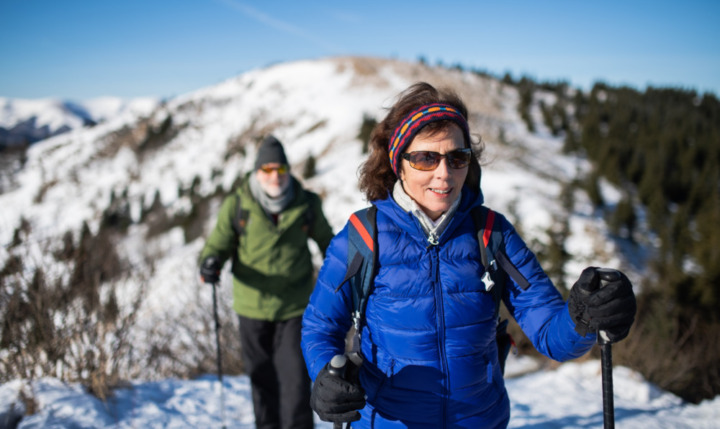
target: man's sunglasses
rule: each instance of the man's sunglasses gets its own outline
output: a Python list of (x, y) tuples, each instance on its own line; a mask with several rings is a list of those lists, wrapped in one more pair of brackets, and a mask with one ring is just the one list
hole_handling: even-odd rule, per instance
[(279, 175), (287, 174), (288, 170), (288, 165), (272, 166), (264, 165), (259, 168), (264, 172), (264, 173), (269, 174), (276, 170)]
[(416, 151), (402, 154), (402, 158), (409, 161), (410, 165), (415, 169), (423, 171), (431, 171), (438, 167), (442, 158), (446, 158), (448, 167), (454, 169), (461, 169), (468, 166), (472, 157), (472, 151), (469, 147), (463, 149), (459, 149), (443, 154), (431, 151)]

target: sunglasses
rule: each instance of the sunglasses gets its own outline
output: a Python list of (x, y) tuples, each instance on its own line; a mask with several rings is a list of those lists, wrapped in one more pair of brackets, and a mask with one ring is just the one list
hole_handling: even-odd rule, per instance
[(423, 171), (431, 171), (438, 167), (442, 158), (446, 158), (448, 167), (454, 169), (461, 169), (468, 166), (472, 157), (472, 151), (469, 147), (463, 149), (459, 149), (443, 154), (431, 151), (416, 151), (402, 154), (402, 158), (409, 161), (410, 165), (415, 169)]
[(259, 168), (261, 169), (264, 173), (269, 174), (276, 170), (279, 175), (287, 174), (288, 170), (288, 166), (286, 165), (281, 165), (276, 167), (264, 165)]

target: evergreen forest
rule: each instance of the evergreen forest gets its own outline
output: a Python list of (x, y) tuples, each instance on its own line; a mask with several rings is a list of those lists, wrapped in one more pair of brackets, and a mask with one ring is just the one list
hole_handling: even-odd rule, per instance
[[(643, 280), (636, 288), (638, 299), (638, 312), (635, 324), (628, 339), (616, 345), (616, 364), (626, 365), (642, 372), (649, 380), (689, 401), (697, 402), (720, 394), (720, 234), (720, 103), (715, 95), (682, 89), (649, 87), (645, 91), (596, 83), (589, 92), (569, 91), (566, 84), (538, 84), (525, 78), (515, 83), (521, 94), (521, 112), (524, 116), (536, 90), (554, 91), (557, 102), (552, 106), (541, 104), (545, 121), (554, 134), (565, 137), (564, 151), (587, 156), (594, 168), (581, 186), (586, 190), (596, 209), (603, 213), (616, 238), (632, 249), (637, 242), (656, 243)], [(611, 207), (603, 200), (598, 183), (602, 178), (623, 192), (620, 202)]]

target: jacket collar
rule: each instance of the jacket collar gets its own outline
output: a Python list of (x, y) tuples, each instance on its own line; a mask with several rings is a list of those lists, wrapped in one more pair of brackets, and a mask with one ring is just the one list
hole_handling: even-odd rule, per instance
[[(397, 204), (390, 194), (386, 199), (373, 201), (373, 204), (377, 206), (379, 212), (388, 217), (400, 228), (419, 241), (426, 243), (426, 236), (419, 222), (412, 213), (406, 211)], [(474, 191), (464, 185), (461, 195), (461, 199), (458, 208), (439, 238), (439, 244), (443, 244), (452, 233), (470, 213), (473, 208), (483, 204), (484, 198), (481, 190)]]

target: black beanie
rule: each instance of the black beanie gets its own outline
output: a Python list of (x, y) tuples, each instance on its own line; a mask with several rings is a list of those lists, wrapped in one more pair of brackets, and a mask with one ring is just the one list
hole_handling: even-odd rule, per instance
[(259, 170), (262, 165), (270, 163), (277, 163), (287, 165), (288, 163), (282, 144), (278, 139), (271, 135), (265, 137), (258, 149), (257, 157), (255, 163), (255, 170)]

